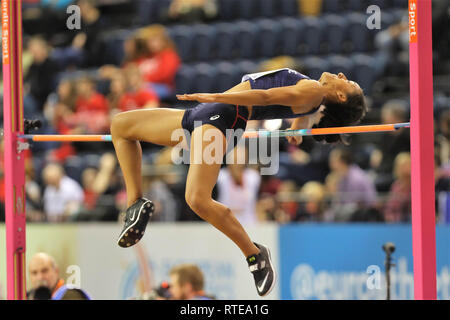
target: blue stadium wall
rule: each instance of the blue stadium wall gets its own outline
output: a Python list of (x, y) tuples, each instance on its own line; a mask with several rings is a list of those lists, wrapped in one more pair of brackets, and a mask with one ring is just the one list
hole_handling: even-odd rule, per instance
[[(386, 299), (385, 262), (385, 253), (382, 249), (383, 243), (392, 242), (397, 246), (393, 255), (395, 266), (391, 268), (391, 299), (413, 299), (413, 273), (412, 234), (411, 225), (341, 224), (326, 225), (322, 224), (302, 225), (282, 225), (279, 230), (279, 238), (280, 295), (280, 299)], [(450, 226), (436, 226), (438, 299), (450, 299), (449, 291), (450, 287), (449, 269), (450, 265)]]

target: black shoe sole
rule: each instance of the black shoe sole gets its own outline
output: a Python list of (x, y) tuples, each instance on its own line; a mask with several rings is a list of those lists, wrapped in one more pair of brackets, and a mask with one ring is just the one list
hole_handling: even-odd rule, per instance
[(138, 215), (134, 223), (129, 226), (123, 230), (118, 239), (117, 243), (120, 247), (127, 248), (132, 246), (139, 242), (139, 241), (143, 236), (145, 232), (146, 227), (151, 216), (154, 210), (154, 206), (152, 202), (148, 200), (141, 205)]

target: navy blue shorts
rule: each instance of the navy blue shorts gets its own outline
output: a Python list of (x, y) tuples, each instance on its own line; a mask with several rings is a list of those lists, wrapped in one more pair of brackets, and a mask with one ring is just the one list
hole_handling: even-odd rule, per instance
[[(232, 130), (242, 129), (237, 131), (242, 133), (245, 129), (249, 115), (248, 109), (244, 106), (240, 106), (218, 103), (201, 103), (193, 108), (186, 110), (182, 120), (182, 127), (188, 131), (191, 135), (195, 128), (194, 126), (209, 124), (215, 127), (221, 131), (227, 139), (228, 146), (227, 151), (228, 152), (234, 148), (240, 139), (242, 135), (233, 135), (233, 139), (231, 139), (232, 135), (227, 137), (227, 129), (234, 129)], [(190, 146), (190, 134), (187, 138), (188, 146)], [(233, 141), (228, 141), (229, 138)], [(196, 121), (200, 123), (193, 123)]]

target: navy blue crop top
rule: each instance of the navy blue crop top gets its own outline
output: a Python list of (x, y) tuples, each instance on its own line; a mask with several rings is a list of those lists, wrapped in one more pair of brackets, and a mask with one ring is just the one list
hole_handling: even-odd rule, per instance
[[(292, 69), (285, 68), (266, 72), (248, 74), (244, 75), (241, 82), (250, 81), (251, 89), (268, 89), (276, 87), (290, 86), (294, 85), (299, 81), (305, 79), (310, 79), (310, 78)], [(293, 113), (291, 107), (279, 105), (272, 105), (268, 106), (253, 106), (252, 110), (252, 114), (249, 120), (281, 119), (286, 118), (295, 118), (315, 113), (319, 109), (320, 105), (306, 113), (299, 114)]]

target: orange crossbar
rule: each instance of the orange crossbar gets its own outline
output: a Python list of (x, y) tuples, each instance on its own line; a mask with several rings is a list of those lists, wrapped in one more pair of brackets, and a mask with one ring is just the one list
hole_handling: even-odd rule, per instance
[[(339, 134), (350, 133), (363, 133), (374, 132), (393, 131), (403, 127), (409, 127), (410, 123), (398, 123), (394, 124), (369, 125), (361, 126), (353, 126), (339, 127), (321, 128), (307, 129), (289, 130), (269, 131), (265, 130), (253, 131), (245, 131), (243, 137), (246, 138), (254, 138), (271, 136), (274, 137), (285, 137), (290, 136), (311, 135)], [(29, 134), (25, 135), (19, 135), (19, 138), (29, 139), (33, 141), (47, 142), (52, 141), (92, 142), (97, 141), (112, 141), (110, 135), (36, 135)]]
[(45, 142), (45, 141), (49, 142), (50, 141), (70, 141), (75, 142), (80, 141), (78, 142), (100, 141), (111, 141), (111, 139), (110, 135), (23, 135), (19, 136), (19, 137), (27, 139), (31, 139), (33, 141)]

